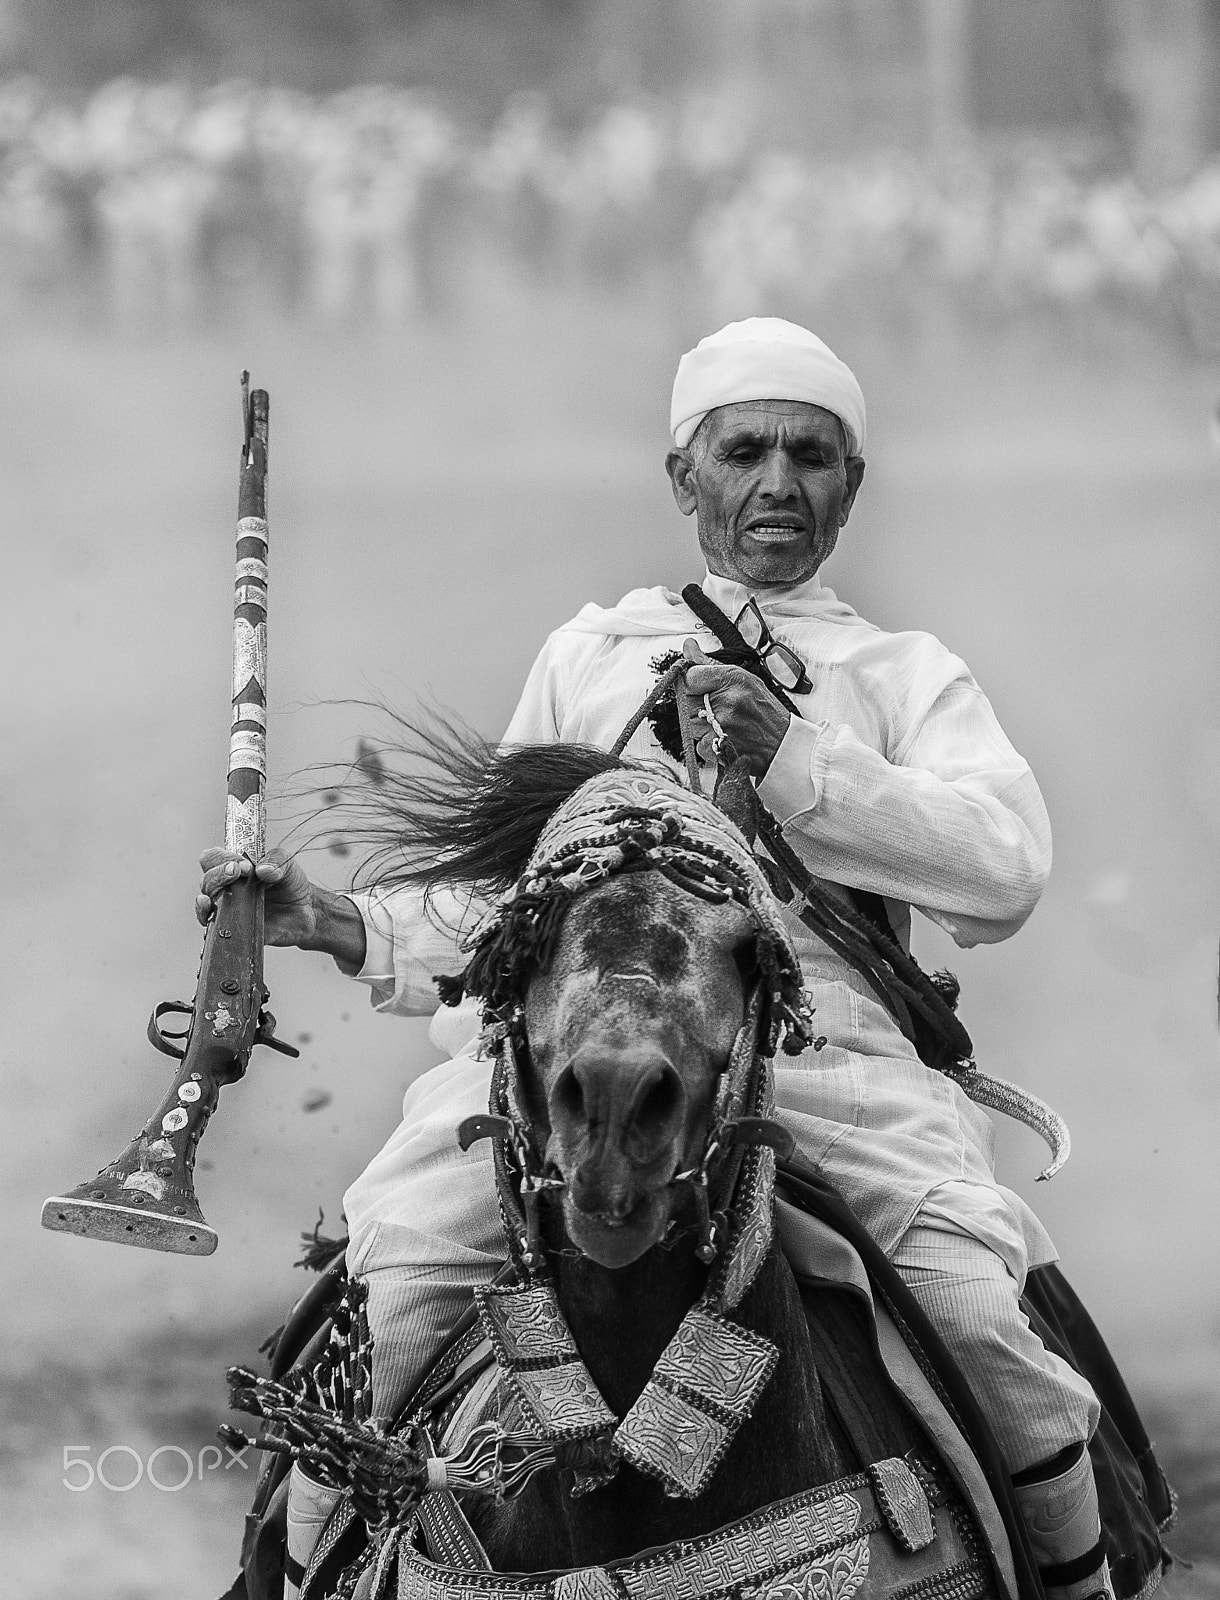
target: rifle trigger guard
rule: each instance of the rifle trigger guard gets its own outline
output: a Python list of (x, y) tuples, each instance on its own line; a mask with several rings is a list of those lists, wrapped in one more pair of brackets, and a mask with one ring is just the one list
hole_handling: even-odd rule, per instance
[(184, 1015), (193, 1021), (194, 1005), (176, 1001), (160, 1002), (152, 1012), (147, 1029), (147, 1035), (151, 1043), (162, 1053), (179, 1060), (185, 1057), (185, 1045), (182, 1049), (169, 1042), (176, 1039), (186, 1041), (189, 1037), (191, 1024), (181, 1031), (162, 1030), (159, 1019), (168, 1014)]
[(292, 1058), (299, 1058), (301, 1052), (295, 1047), (275, 1037), (276, 1018), (269, 1011), (260, 1009), (254, 1043), (263, 1045)]

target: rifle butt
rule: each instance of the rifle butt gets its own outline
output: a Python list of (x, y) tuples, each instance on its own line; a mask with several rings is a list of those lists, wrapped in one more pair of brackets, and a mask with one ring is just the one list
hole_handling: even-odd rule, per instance
[(66, 1194), (47, 1198), (40, 1217), (44, 1228), (93, 1239), (182, 1254), (207, 1255), (217, 1249), (218, 1235), (205, 1221), (194, 1192), (193, 1171), (196, 1144), (218, 1099), (217, 1084), (183, 1071), (148, 1122), (112, 1163)]
[(196, 1202), (190, 1209), (194, 1215), (171, 1215), (155, 1208), (139, 1209), (114, 1196), (120, 1180), (103, 1173), (94, 1182), (82, 1185), (65, 1196), (48, 1198), (44, 1203), (41, 1220), (44, 1228), (94, 1240), (139, 1246), (163, 1252), (193, 1255), (209, 1255), (217, 1249), (218, 1235), (205, 1221)]
[[(114, 1161), (68, 1193), (50, 1197), (43, 1206), (42, 1225), (54, 1231), (181, 1254), (210, 1254), (217, 1248), (217, 1233), (206, 1223), (194, 1192), (193, 1175), (198, 1143), (219, 1100), (220, 1087), (242, 1076), (259, 1035), (261, 1009), (265, 996), (262, 974), (262, 886), (246, 877), (222, 890), (205, 939), (195, 1000), (189, 1007), (176, 1001), (157, 1008), (148, 1024), (150, 1041), (181, 1062), (157, 1109)], [(163, 1032), (159, 1020), (168, 1011), (191, 1016), (184, 1048), (173, 1042), (183, 1035)]]

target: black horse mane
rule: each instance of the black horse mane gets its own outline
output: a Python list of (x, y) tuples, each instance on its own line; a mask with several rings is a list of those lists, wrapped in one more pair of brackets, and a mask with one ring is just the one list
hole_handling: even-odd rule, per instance
[(546, 822), (557, 808), (590, 778), (635, 764), (593, 746), (565, 743), (500, 746), (488, 741), (450, 712), (433, 711), (415, 718), (389, 711), (394, 736), (376, 746), (377, 761), (356, 790), (345, 787), (340, 825), (344, 841), (364, 853), (353, 881), (356, 888), (420, 887), (429, 895), (442, 885), (468, 888), (487, 898), (509, 889), (523, 872)]

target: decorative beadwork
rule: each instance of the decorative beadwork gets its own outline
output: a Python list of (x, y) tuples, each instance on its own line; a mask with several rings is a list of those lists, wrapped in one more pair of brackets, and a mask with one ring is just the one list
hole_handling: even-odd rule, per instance
[(549, 1279), (539, 1279), (531, 1284), (509, 1289), (491, 1287), (475, 1291), (481, 1320), (490, 1339), (499, 1366), (505, 1373), (515, 1397), (543, 1439), (554, 1442), (586, 1438), (614, 1427), (617, 1419), (604, 1402), (573, 1341)]
[(702, 1490), (740, 1426), (748, 1418), (777, 1361), (779, 1352), (770, 1341), (698, 1305), (689, 1311), (655, 1367), (653, 1376), (621, 1424), (605, 1403), (578, 1352), (548, 1280), (538, 1280), (522, 1288), (488, 1288), (477, 1292), (480, 1316), (516, 1400), (545, 1441), (579, 1440), (612, 1430), (615, 1452), (641, 1470), (658, 1478), (671, 1496), (695, 1497)]
[(622, 1600), (622, 1591), (608, 1572), (600, 1566), (592, 1566), (562, 1574), (554, 1581), (550, 1600)]
[(773, 1206), (775, 1167), (775, 1152), (762, 1145), (749, 1150), (743, 1163), (734, 1200), (732, 1230), (719, 1272), (710, 1296), (722, 1310), (731, 1311), (741, 1302), (771, 1248), (773, 1232)]
[(573, 1440), (591, 1436), (615, 1425), (616, 1419), (603, 1400), (583, 1362), (578, 1359), (564, 1365), (538, 1369), (512, 1370), (511, 1381), (545, 1437), (558, 1440)]
[(694, 1498), (700, 1493), (719, 1462), (743, 1419), (723, 1419), (706, 1413), (682, 1397), (650, 1381), (614, 1435), (614, 1444), (623, 1457), (638, 1469), (660, 1480), (668, 1496)]
[(792, 939), (768, 882), (743, 835), (711, 799), (680, 787), (669, 771), (617, 770), (590, 778), (557, 809), (543, 829), (523, 875), (463, 945), (473, 956), (461, 980), (494, 1011), (520, 998), (539, 933), (538, 903), (558, 904), (640, 860), (721, 899), (737, 901), (750, 915), (768, 982), (767, 1054), (772, 1054), (786, 1028), (785, 1048), (798, 1054), (812, 1039), (812, 1020)]
[(492, 1288), (482, 1291), (478, 1297), (483, 1320), (497, 1352), (516, 1363), (538, 1360), (561, 1360), (576, 1355), (577, 1350), (553, 1293), (547, 1285), (539, 1283), (519, 1288)]
[(453, 1574), (418, 1558), (408, 1559), (404, 1550), (399, 1560), (397, 1600), (490, 1600), (510, 1592), (514, 1600), (550, 1600), (551, 1586), (549, 1581), (537, 1582), (520, 1578), (500, 1579), (494, 1574)]
[(814, 1495), (773, 1505), (738, 1524), (695, 1541), (682, 1542), (659, 1554), (626, 1563), (616, 1569), (630, 1600), (691, 1600), (758, 1584), (760, 1572), (781, 1575), (833, 1550), (858, 1530), (861, 1518), (860, 1504), (851, 1493), (826, 1494)]
[(655, 1366), (653, 1380), (694, 1393), (706, 1401), (739, 1417), (748, 1416), (779, 1355), (772, 1341), (696, 1306), (686, 1316)]
[[(987, 1573), (982, 1566), (974, 1562), (966, 1562), (933, 1574), (895, 1592), (890, 1600), (983, 1600), (993, 1592)], [(1150, 1600), (1151, 1590), (1146, 1589), (1131, 1600)]]
[(810, 1562), (780, 1579), (741, 1591), (741, 1600), (849, 1600), (864, 1581), (869, 1569), (869, 1545), (866, 1538), (826, 1557)]
[(895, 1456), (872, 1464), (866, 1469), (873, 1485), (879, 1507), (894, 1538), (905, 1551), (915, 1552), (926, 1548), (935, 1538), (934, 1515), (921, 1483), (907, 1462)]

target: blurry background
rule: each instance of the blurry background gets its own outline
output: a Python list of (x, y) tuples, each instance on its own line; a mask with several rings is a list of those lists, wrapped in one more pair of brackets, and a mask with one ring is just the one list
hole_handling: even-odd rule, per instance
[[(122, 1251), (40, 1231), (39, 1205), (113, 1156), (157, 1102), (166, 1068), (142, 1037), (152, 1004), (191, 993), (201, 937), (192, 915), (197, 853), (222, 833), (240, 368), (271, 391), (271, 762), (282, 782), (319, 762), (349, 763), (377, 718), (340, 700), (433, 696), (497, 735), (542, 638), (586, 600), (701, 575), (692, 530), (675, 513), (663, 474), (669, 384), (679, 352), (723, 319), (765, 312), (808, 320), (855, 366), (870, 402), (869, 480), (825, 579), (879, 625), (931, 629), (968, 661), (1040, 778), (1055, 824), (1056, 872), (1032, 923), (1008, 946), (957, 953), (925, 923), (915, 945), (926, 966), (952, 961), (983, 1065), (1051, 1099), (1073, 1127), (1073, 1161), (1049, 1187), (1032, 1184), (1044, 1152), (1024, 1130), (1001, 1129), (1000, 1177), (1034, 1200), (1121, 1361), (1184, 1495), (1178, 1547), (1198, 1558), (1190, 1593), (1220, 1594), (1220, 1297), (1216, 918), (1220, 791), (1216, 414), (1220, 356), (1220, 23), (1218, 0), (164, 0), (1, 0), (0, 17), (0, 506), (4, 519), (0, 980), (5, 1126), (4, 1494), (9, 1505), (0, 1590), (30, 1600), (209, 1600), (232, 1576), (254, 1470), (207, 1449), (223, 1412), (223, 1366), (246, 1360), (304, 1285), (296, 1239), (319, 1214), (338, 1233), (341, 1191), (394, 1127), (404, 1084), (437, 1058), (421, 1022), (379, 1018), (324, 957), (270, 953), (272, 1004), (301, 1061), (259, 1053), (244, 1084), (228, 1090), (202, 1148), (197, 1189), (222, 1247), (207, 1261)], [(339, 887), (355, 862), (322, 847), (310, 870)]]

